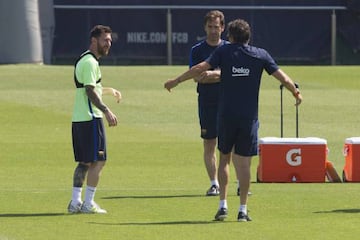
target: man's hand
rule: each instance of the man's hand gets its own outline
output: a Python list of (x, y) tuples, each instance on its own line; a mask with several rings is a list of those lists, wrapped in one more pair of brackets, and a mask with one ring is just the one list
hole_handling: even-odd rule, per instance
[(210, 84), (220, 82), (220, 78), (221, 72), (220, 70), (208, 70), (201, 73), (201, 74), (194, 78), (194, 81), (198, 83), (205, 84)]
[(113, 88), (109, 87), (103, 87), (103, 95), (111, 95), (115, 97), (118, 104), (119, 102), (120, 104), (120, 102), (122, 98), (121, 92)]
[(302, 102), (302, 98), (303, 100), (302, 96), (299, 91), (297, 92), (294, 94), (293, 94), (296, 100), (295, 106), (299, 106)]
[(166, 88), (170, 93), (171, 91), (171, 89), (177, 86), (179, 82), (177, 79), (172, 79), (168, 80), (166, 83), (165, 81), (164, 88)]
[(113, 95), (116, 99), (117, 103), (121, 103), (120, 102), (122, 98), (122, 96), (121, 92), (115, 89), (113, 89)]
[(106, 108), (108, 109), (104, 112), (104, 114), (110, 127), (116, 126), (118, 121), (117, 122), (117, 118), (116, 115), (112, 113), (110, 109)]

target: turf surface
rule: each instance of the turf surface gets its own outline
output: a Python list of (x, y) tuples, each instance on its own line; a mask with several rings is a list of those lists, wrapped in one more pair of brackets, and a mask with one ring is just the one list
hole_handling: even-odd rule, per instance
[[(191, 81), (181, 84), (170, 94), (163, 89), (163, 82), (188, 68), (184, 66), (153, 66), (109, 67), (105, 65), (102, 69), (104, 86), (113, 86), (122, 92), (124, 101), (119, 105), (110, 97), (105, 97), (105, 101), (118, 116), (120, 123), (116, 128), (107, 128), (109, 154), (109, 160), (102, 176), (95, 200), (110, 213), (106, 215), (70, 215), (65, 211), (71, 195), (72, 174), (74, 167), (71, 144), (70, 125), (74, 92), (72, 66), (2, 65), (0, 69), (2, 80), (0, 87), (0, 146), (0, 240), (27, 239), (232, 239), (350, 239), (359, 235), (360, 193), (358, 183), (288, 184), (274, 184), (256, 183), (257, 158), (253, 158), (251, 196), (249, 200), (250, 214), (254, 221), (249, 223), (237, 223), (236, 217), (239, 200), (236, 194), (235, 174), (232, 169), (229, 202), (229, 218), (222, 223), (212, 221), (218, 206), (218, 197), (204, 197), (209, 184), (202, 159), (202, 144), (199, 137), (195, 84)], [(341, 151), (346, 137), (360, 136), (359, 96), (360, 92), (360, 70), (358, 66), (327, 67), (283, 66), (284, 70), (300, 85), (304, 100), (299, 109), (299, 132), (301, 137), (319, 137), (328, 140), (329, 157), (340, 175), (345, 161)], [(260, 96), (260, 137), (280, 135), (280, 94), (278, 82), (264, 73)], [(289, 93), (284, 92), (284, 133), (286, 137), (295, 137), (295, 113), (294, 100)]]

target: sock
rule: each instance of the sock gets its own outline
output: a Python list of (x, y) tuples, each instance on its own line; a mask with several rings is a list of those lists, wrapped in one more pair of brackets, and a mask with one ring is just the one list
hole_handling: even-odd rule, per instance
[(247, 205), (240, 205), (239, 210), (239, 212), (242, 212), (246, 214), (247, 216)]
[(237, 180), (237, 187), (240, 188), (239, 180)]
[(85, 197), (85, 202), (91, 204), (94, 202), (94, 198), (96, 190), (96, 187), (87, 186), (86, 188)]
[(219, 185), (218, 180), (211, 180), (211, 186), (215, 185), (215, 186), (219, 187)]
[(226, 208), (228, 208), (227, 201), (228, 200), (220, 200), (219, 207), (219, 209), (224, 208), (228, 209)]
[(81, 202), (81, 200), (82, 188), (80, 187), (73, 187), (72, 196), (72, 204), (73, 202), (75, 206), (76, 204)]

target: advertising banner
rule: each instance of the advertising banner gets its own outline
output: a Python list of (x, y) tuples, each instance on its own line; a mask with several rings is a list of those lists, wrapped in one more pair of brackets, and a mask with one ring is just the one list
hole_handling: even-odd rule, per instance
[[(53, 59), (68, 59), (75, 58), (88, 47), (89, 41), (88, 35), (91, 27), (97, 24), (102, 24), (111, 26), (117, 39), (113, 44), (108, 60), (115, 64), (166, 64), (168, 51), (167, 44), (167, 29), (168, 14), (171, 14), (171, 39), (172, 60), (173, 64), (187, 64), (191, 46), (204, 38), (203, 17), (210, 9), (205, 8), (183, 9), (156, 9), (156, 5), (151, 5), (155, 8), (147, 9), (142, 9), (140, 2), (146, 5), (148, 1), (134, 1), (139, 2), (128, 9), (55, 9), (56, 26), (53, 53)], [(219, 6), (218, 10), (224, 11), (226, 22), (241, 17), (250, 23), (252, 30), (252, 36), (250, 44), (267, 49), (277, 61), (305, 63), (328, 61), (331, 54), (331, 11), (317, 10), (288, 10), (284, 9), (266, 10), (240, 9), (222, 9)], [(163, 4), (172, 1), (154, 1)], [(64, 4), (68, 3), (65, 1), (55, 1)], [(111, 1), (101, 1), (101, 2), (111, 4)], [(74, 6), (77, 1), (70, 1)], [(95, 5), (97, 1), (89, 1)], [(226, 31), (223, 36), (226, 40)], [(121, 4), (126, 5), (126, 1)]]

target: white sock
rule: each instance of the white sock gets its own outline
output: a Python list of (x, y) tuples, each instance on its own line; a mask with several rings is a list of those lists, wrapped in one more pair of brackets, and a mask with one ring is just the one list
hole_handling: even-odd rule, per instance
[(228, 208), (227, 201), (228, 200), (220, 200), (219, 207), (219, 209), (224, 208), (228, 209), (226, 208)]
[(81, 203), (81, 199), (82, 189), (81, 187), (73, 187), (72, 196), (72, 204), (73, 202), (75, 206), (77, 203)]
[(85, 202), (88, 203), (92, 204), (94, 202), (94, 198), (96, 190), (96, 187), (87, 186), (86, 188), (85, 197)]
[(247, 216), (247, 205), (240, 205), (239, 210), (239, 212), (242, 212), (246, 214)]
[(239, 180), (237, 180), (237, 187), (240, 188)]
[(211, 180), (211, 186), (215, 185), (215, 186), (219, 187), (219, 185), (218, 180)]

